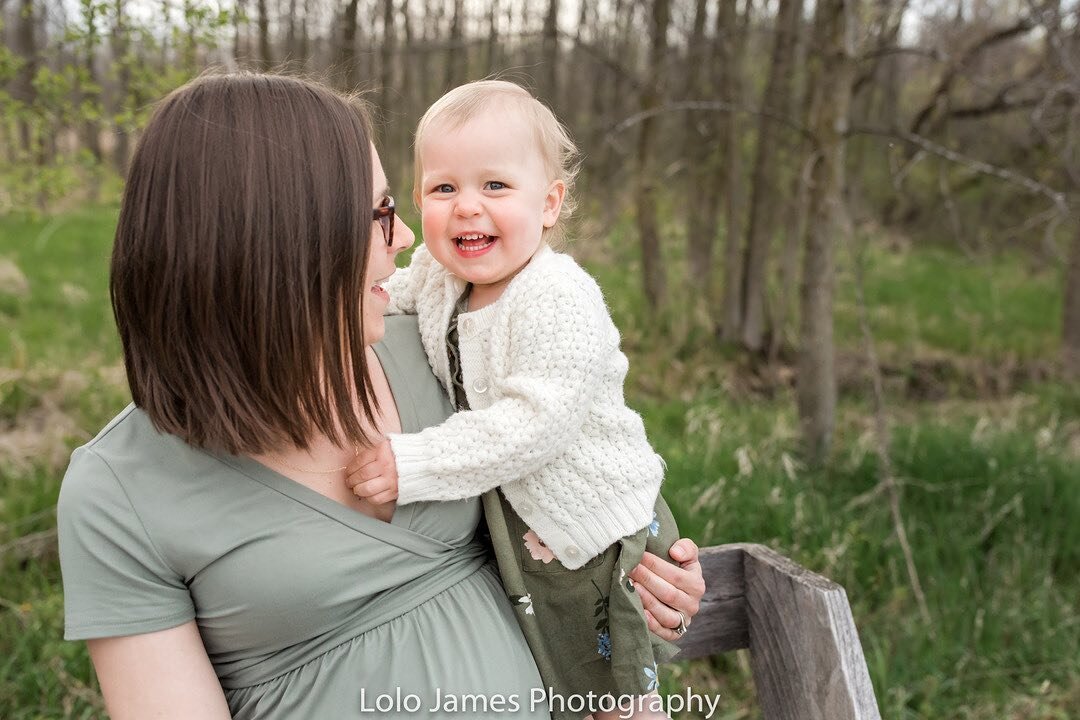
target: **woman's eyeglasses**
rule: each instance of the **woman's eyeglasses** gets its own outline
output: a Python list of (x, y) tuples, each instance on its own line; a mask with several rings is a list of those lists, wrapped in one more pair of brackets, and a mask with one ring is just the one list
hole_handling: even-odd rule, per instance
[(392, 246), (394, 238), (395, 210), (395, 203), (392, 196), (388, 196), (383, 199), (381, 206), (373, 210), (373, 221), (377, 221), (380, 224), (385, 242), (388, 247)]

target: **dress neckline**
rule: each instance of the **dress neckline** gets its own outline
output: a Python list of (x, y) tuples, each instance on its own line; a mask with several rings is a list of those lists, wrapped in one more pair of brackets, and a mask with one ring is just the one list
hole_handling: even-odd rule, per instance
[[(249, 457), (214, 453), (219, 460), (249, 478), (361, 533), (410, 551), (424, 557), (436, 557), (454, 546), (411, 530), (418, 507), (416, 503), (397, 507), (389, 523), (378, 520), (345, 505), (277, 472)], [(403, 433), (419, 432), (419, 413), (407, 379), (401, 375), (400, 363), (395, 362), (393, 352), (384, 342), (372, 346), (387, 379)]]

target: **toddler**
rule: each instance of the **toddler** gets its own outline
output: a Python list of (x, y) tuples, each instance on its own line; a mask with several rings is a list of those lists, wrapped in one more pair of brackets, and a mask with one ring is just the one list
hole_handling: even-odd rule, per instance
[[(609, 697), (590, 706), (597, 718), (627, 716), (627, 707), (613, 710), (611, 702), (637, 701), (636, 717), (656, 717), (657, 663), (669, 660), (679, 648), (652, 635), (629, 575), (647, 549), (664, 558), (679, 534), (659, 491), (665, 465), (648, 443), (641, 418), (625, 405), (622, 388), (628, 364), (598, 285), (570, 256), (551, 250), (560, 218), (569, 214), (576, 147), (552, 112), (518, 85), (501, 81), (480, 81), (456, 88), (437, 101), (419, 122), (416, 141), (414, 198), (422, 213), (424, 245), (385, 283), (392, 313), (415, 313), (429, 361), (459, 410), (443, 424), (415, 434), (390, 435), (384, 443), (360, 453), (347, 482), (358, 496), (377, 502), (449, 501), (481, 496), (501, 576), (546, 684), (561, 696)], [(581, 717), (553, 704), (554, 717)]]

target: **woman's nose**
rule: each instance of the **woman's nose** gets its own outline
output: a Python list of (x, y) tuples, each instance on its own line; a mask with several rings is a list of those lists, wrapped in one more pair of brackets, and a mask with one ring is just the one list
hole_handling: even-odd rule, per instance
[(400, 216), (395, 215), (394, 241), (390, 251), (397, 253), (403, 251), (412, 246), (415, 240), (415, 235), (411, 229)]

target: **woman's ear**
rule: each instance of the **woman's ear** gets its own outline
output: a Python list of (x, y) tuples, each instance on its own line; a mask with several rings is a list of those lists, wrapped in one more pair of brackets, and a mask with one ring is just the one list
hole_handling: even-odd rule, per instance
[(566, 186), (563, 180), (557, 178), (549, 186), (545, 199), (543, 215), (543, 224), (545, 228), (550, 228), (554, 226), (558, 220), (560, 213), (566, 190)]

